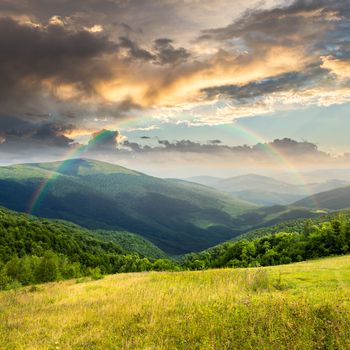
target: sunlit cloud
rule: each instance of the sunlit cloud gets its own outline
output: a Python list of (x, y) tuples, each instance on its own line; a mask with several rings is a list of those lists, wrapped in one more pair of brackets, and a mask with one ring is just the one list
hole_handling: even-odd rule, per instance
[[(349, 25), (350, 6), (348, 1), (306, 1), (300, 0), (290, 1), (274, 0), (263, 2), (253, 0), (232, 2), (227, 0), (208, 1), (142, 1), (132, 0), (125, 2), (104, 0), (84, 2), (80, 0), (72, 2), (54, 0), (50, 4), (38, 6), (38, 0), (13, 1), (0, 4), (0, 55), (1, 63), (0, 100), (2, 108), (0, 116), (6, 125), (1, 146), (17, 142), (19, 148), (28, 142), (42, 145), (46, 142), (64, 148), (72, 142), (84, 140), (92, 133), (102, 129), (115, 130), (125, 121), (133, 120), (138, 123), (124, 127), (128, 131), (151, 131), (160, 129), (167, 124), (197, 126), (227, 124), (241, 118), (270, 115), (285, 110), (302, 110), (310, 106), (329, 106), (350, 102)], [(52, 139), (42, 136), (45, 130)], [(233, 11), (222, 11), (229, 8)]]
[(337, 59), (330, 56), (325, 56), (327, 57), (322, 57), (322, 63), (321, 67), (329, 70), (333, 73), (341, 80), (346, 80), (350, 79), (350, 58), (344, 59)]

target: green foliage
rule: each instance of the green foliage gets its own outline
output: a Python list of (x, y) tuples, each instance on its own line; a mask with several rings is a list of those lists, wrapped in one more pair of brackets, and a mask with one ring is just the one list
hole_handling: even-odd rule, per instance
[(104, 278), (103, 277), (103, 276), (100, 269), (97, 267), (95, 268), (90, 268), (87, 270), (87, 274), (90, 276), (92, 280), (96, 280)]
[(118, 245), (127, 251), (131, 252), (135, 252), (141, 255), (146, 257), (155, 259), (160, 258), (166, 258), (166, 254), (159, 248), (155, 245), (149, 241), (138, 235), (124, 231), (113, 231), (97, 230), (92, 232), (95, 237), (104, 241), (109, 241), (114, 243)]
[[(177, 271), (181, 269), (202, 270), (209, 268), (228, 267), (254, 267), (287, 264), (325, 256), (347, 254), (350, 250), (350, 215), (339, 215), (335, 217), (328, 217), (328, 221), (315, 220), (299, 221), (290, 226), (296, 228), (298, 232), (279, 232), (249, 240), (245, 239), (234, 242), (227, 242), (204, 252), (188, 254), (180, 263), (164, 258), (154, 259), (143, 256), (135, 252), (127, 252), (112, 241), (103, 241), (102, 238), (113, 239), (114, 233), (101, 231), (97, 234), (70, 223), (37, 218), (22, 214), (15, 213), (5, 209), (0, 209), (0, 289), (16, 288), (21, 285), (29, 285), (66, 279), (88, 276), (92, 279), (98, 279), (107, 274), (148, 271)], [(256, 283), (258, 289), (264, 289), (264, 277), (257, 274), (251, 284)], [(138, 238), (132, 235), (126, 239), (132, 238), (138, 245)], [(275, 283), (281, 289), (285, 288), (279, 283)]]
[(245, 239), (235, 242), (228, 242), (201, 253), (187, 255), (184, 259), (183, 264), (186, 268), (193, 269), (213, 268), (222, 267), (246, 267), (267, 266), (292, 263), (320, 257), (345, 254), (350, 252), (350, 217), (344, 215), (340, 216), (329, 221), (322, 222), (317, 225), (310, 221), (304, 222), (303, 229), (298, 232), (280, 232), (260, 237), (250, 240)]
[[(93, 279), (101, 278), (102, 275), (108, 273), (146, 271), (155, 270), (174, 270), (174, 262), (166, 259), (157, 260), (140, 255), (134, 252), (128, 252), (112, 241), (105, 241), (109, 238), (113, 238), (115, 233), (101, 232), (97, 235), (93, 232), (72, 224), (65, 222), (36, 218), (32, 216), (17, 213), (4, 209), (0, 209), (0, 289), (7, 289), (23, 285), (27, 285), (85, 276), (89, 276)], [(152, 250), (152, 245), (148, 245), (146, 240), (130, 234), (125, 238), (124, 242), (131, 242), (130, 247), (145, 247), (144, 251), (157, 252), (157, 249)], [(159, 254), (164, 258), (164, 254)]]

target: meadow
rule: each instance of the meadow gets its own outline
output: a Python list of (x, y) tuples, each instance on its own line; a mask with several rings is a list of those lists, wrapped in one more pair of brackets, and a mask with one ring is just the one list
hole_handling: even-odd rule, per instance
[(183, 272), (150, 272), (109, 275), (100, 280), (83, 279), (49, 283), (0, 292), (0, 349), (7, 349), (192, 349), (350, 349), (350, 255), (285, 265), (261, 268), (229, 269)]

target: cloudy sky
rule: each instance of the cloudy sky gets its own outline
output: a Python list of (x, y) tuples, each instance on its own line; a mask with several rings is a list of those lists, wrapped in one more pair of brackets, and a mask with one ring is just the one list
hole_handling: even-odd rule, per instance
[(171, 171), (184, 166), (203, 173), (240, 166), (262, 167), (266, 166), (303, 167), (307, 164), (320, 164), (324, 166), (349, 165), (350, 94), (350, 2), (346, 0), (135, 0), (0, 0), (0, 160), (1, 164), (59, 159), (72, 156), (89, 156), (156, 173), (166, 164), (172, 164)]

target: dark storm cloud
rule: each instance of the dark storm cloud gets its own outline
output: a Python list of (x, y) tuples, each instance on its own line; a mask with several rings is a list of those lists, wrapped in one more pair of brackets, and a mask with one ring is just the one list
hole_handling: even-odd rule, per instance
[[(326, 29), (336, 30), (348, 23), (350, 11), (350, 3), (346, 0), (333, 1), (331, 0), (298, 0), (293, 2), (288, 7), (279, 7), (263, 11), (261, 10), (249, 10), (238, 20), (226, 27), (204, 30), (200, 39), (205, 40), (219, 40), (223, 41), (238, 38), (243, 39), (245, 44), (261, 46), (266, 45), (270, 46), (278, 44), (283, 46), (294, 45), (296, 40), (303, 40), (303, 44), (310, 46), (320, 46), (320, 42), (327, 38)], [(345, 33), (341, 30), (343, 38)]]
[(156, 57), (151, 53), (150, 52), (139, 47), (138, 44), (128, 38), (124, 37), (120, 37), (120, 41), (119, 43), (120, 47), (128, 49), (131, 57), (148, 61), (154, 60)]
[(190, 53), (184, 48), (174, 48), (172, 39), (165, 38), (161, 38), (154, 41), (154, 47), (157, 57), (156, 62), (162, 65), (167, 64), (176, 64), (181, 63), (185, 61), (190, 57)]
[[(120, 10), (123, 6), (122, 1), (102, 0), (73, 0), (75, 1), (67, 0), (3, 0), (0, 4), (0, 12), (13, 15), (28, 15), (38, 19), (41, 21), (46, 21), (50, 18), (57, 15), (62, 17), (75, 16), (79, 16), (80, 19), (85, 19), (84, 14), (92, 13), (99, 14), (104, 13), (112, 15), (116, 10)], [(95, 19), (90, 18), (90, 21)]]
[[(96, 82), (107, 81), (115, 76), (112, 70), (118, 68), (118, 64), (132, 64), (116, 57), (121, 49), (126, 49), (131, 60), (140, 59), (162, 65), (179, 63), (189, 57), (189, 53), (183, 48), (176, 49), (169, 38), (156, 40), (153, 51), (148, 51), (142, 48), (134, 41), (126, 37), (120, 37), (118, 42), (111, 41), (108, 34), (101, 33), (93, 33), (83, 29), (76, 30), (59, 24), (37, 25), (22, 24), (10, 18), (0, 18), (0, 100), (2, 107), (1, 113), (7, 112), (11, 113), (18, 112), (24, 114), (29, 118), (35, 114), (42, 113), (40, 106), (60, 100), (60, 94), (59, 87), (65, 84), (72, 84), (75, 90), (74, 96), (64, 97), (69, 101), (62, 101), (68, 110), (67, 115), (74, 115), (74, 109), (79, 109), (79, 99), (98, 94), (95, 88)], [(140, 107), (133, 101), (127, 98), (110, 108), (121, 112)], [(102, 109), (107, 107), (101, 105)]]
[(117, 139), (119, 132), (115, 130), (102, 130), (95, 133), (93, 133), (91, 138), (88, 144), (87, 149), (89, 152), (100, 152), (111, 151), (111, 152), (115, 151), (118, 144)]
[(214, 144), (221, 144), (222, 142), (222, 141), (218, 139), (213, 139), (215, 140), (209, 140), (208, 143), (216, 145)]
[(63, 134), (75, 128), (73, 125), (64, 125), (57, 122), (36, 122), (28, 121), (12, 117), (3, 116), (0, 120), (1, 137), (4, 139), (0, 146), (0, 151), (9, 150), (17, 150), (30, 149), (43, 146), (63, 148), (69, 147), (73, 140)]
[(175, 48), (171, 39), (165, 38), (156, 39), (153, 46), (152, 51), (148, 51), (142, 48), (134, 41), (129, 38), (125, 37), (119, 37), (119, 46), (128, 50), (129, 56), (133, 58), (152, 62), (159, 65), (167, 65), (169, 64), (174, 65), (185, 62), (191, 55), (187, 50), (181, 47), (179, 48)]
[(159, 140), (158, 142), (162, 147), (155, 148), (162, 151), (173, 152), (179, 152), (188, 153), (186, 152), (195, 153), (212, 153), (219, 152), (225, 149), (228, 149), (228, 146), (219, 146), (215, 144), (205, 145), (207, 144), (202, 144), (198, 142), (194, 142), (189, 140), (183, 140), (171, 142), (167, 140)]
[(15, 111), (28, 108), (33, 105), (33, 98), (41, 99), (40, 95), (45, 89), (42, 84), (51, 79), (59, 83), (70, 83), (77, 84), (85, 93), (93, 90), (92, 81), (109, 77), (109, 68), (102, 65), (96, 59), (115, 50), (114, 44), (104, 35), (97, 35), (84, 31), (70, 31), (59, 25), (50, 25), (44, 28), (20, 24), (9, 18), (0, 18), (0, 99), (2, 106), (2, 114), (6, 111)]
[(73, 128), (56, 124), (51, 124), (47, 123), (38, 127), (32, 135), (32, 139), (37, 140), (46, 144), (51, 144), (55, 146), (61, 147), (65, 147), (70, 146), (68, 145), (74, 141), (63, 134)]
[(328, 71), (319, 67), (319, 65), (312, 65), (301, 72), (290, 72), (256, 81), (243, 85), (225, 85), (201, 90), (207, 98), (222, 97), (227, 97), (239, 104), (244, 103), (251, 103), (251, 100), (266, 96), (273, 93), (287, 91), (301, 91), (312, 87), (316, 87), (322, 84), (330, 83), (334, 83), (335, 79), (331, 76), (330, 76)]
[(123, 146), (128, 148), (129, 149), (134, 152), (140, 152), (144, 151), (144, 148), (137, 143), (135, 142), (131, 142), (127, 140), (123, 142)]
[[(224, 155), (233, 159), (242, 158), (250, 159), (258, 162), (271, 161), (276, 152), (292, 159), (303, 160), (327, 160), (332, 159), (330, 155), (318, 149), (316, 144), (306, 141), (297, 141), (287, 138), (282, 139), (277, 139), (271, 142), (261, 143), (251, 146), (244, 145), (240, 146), (229, 146), (225, 145), (219, 140), (213, 140), (208, 144), (203, 144), (199, 142), (195, 142), (190, 140), (179, 140), (175, 141), (163, 140), (158, 140), (158, 146), (151, 147), (149, 146), (143, 146), (135, 142), (123, 141), (123, 149), (116, 149), (120, 153), (125, 153), (125, 146), (131, 152), (135, 154), (166, 153), (187, 153), (196, 154), (219, 155)], [(271, 149), (276, 150), (271, 152)]]

